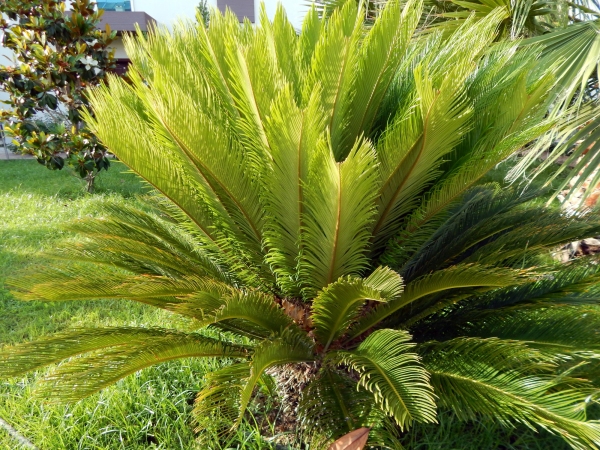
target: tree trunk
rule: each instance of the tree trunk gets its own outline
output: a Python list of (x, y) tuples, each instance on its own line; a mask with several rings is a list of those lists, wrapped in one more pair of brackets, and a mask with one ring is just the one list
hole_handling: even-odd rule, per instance
[(93, 172), (95, 171), (92, 171), (88, 172), (85, 178), (85, 179), (87, 183), (87, 192), (91, 195), (94, 191), (94, 184), (96, 176), (97, 175)]

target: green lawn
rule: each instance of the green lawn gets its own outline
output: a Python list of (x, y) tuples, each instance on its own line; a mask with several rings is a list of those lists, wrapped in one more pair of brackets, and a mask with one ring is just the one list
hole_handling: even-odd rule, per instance
[[(85, 195), (83, 184), (68, 171), (54, 172), (47, 170), (30, 160), (0, 161), (0, 346), (32, 339), (71, 327), (110, 325), (132, 325), (174, 327), (187, 327), (187, 322), (162, 311), (125, 301), (97, 301), (65, 303), (17, 302), (3, 286), (2, 279), (30, 264), (36, 264), (36, 252), (44, 248), (51, 248), (57, 241), (73, 238), (62, 231), (61, 223), (75, 218), (94, 215), (98, 204), (106, 202), (123, 203), (136, 201), (135, 196), (146, 190), (142, 182), (119, 162), (115, 162), (108, 173), (102, 173), (98, 180), (96, 195)], [(56, 450), (69, 449), (195, 449), (193, 426), (189, 414), (191, 401), (202, 384), (202, 373), (218, 364), (213, 361), (188, 360), (146, 369), (79, 403), (65, 406), (48, 404), (34, 396), (35, 381), (43, 372), (20, 379), (0, 380), (0, 416), (40, 449)], [(568, 448), (562, 441), (522, 429), (505, 430), (487, 423), (462, 424), (445, 418), (440, 427), (420, 427), (405, 437), (406, 448), (427, 450), (440, 449), (559, 449)], [(214, 448), (257, 449), (274, 448), (261, 438), (252, 426), (245, 424), (231, 443)], [(0, 449), (17, 449), (17, 443), (0, 427)], [(443, 439), (439, 434), (443, 428), (451, 430)]]

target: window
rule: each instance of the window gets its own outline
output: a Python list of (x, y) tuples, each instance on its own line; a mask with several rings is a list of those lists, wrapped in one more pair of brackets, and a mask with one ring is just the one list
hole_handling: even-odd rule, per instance
[(240, 22), (242, 22), (246, 16), (251, 22), (255, 22), (254, 0), (217, 0), (217, 5), (219, 10), (223, 12), (228, 8), (234, 13), (236, 14)]
[(102, 9), (106, 11), (132, 11), (131, 6), (131, 0), (98, 0), (97, 5), (98, 9)]

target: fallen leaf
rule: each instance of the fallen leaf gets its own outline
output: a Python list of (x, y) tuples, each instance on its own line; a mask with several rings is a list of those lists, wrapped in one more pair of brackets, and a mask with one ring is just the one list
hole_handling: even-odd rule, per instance
[(360, 450), (364, 449), (368, 439), (370, 428), (362, 427), (347, 434), (342, 437), (329, 446), (329, 450)]

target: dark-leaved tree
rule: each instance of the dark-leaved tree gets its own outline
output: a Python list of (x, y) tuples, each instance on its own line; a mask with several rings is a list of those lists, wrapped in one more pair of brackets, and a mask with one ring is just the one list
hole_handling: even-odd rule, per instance
[(40, 163), (51, 169), (62, 169), (66, 163), (74, 166), (79, 175), (87, 181), (88, 191), (92, 190), (95, 176), (100, 170), (109, 168), (109, 161), (106, 157), (106, 149), (86, 125), (81, 114), (88, 106), (85, 89), (99, 84), (114, 67), (113, 51), (109, 47), (116, 34), (108, 28), (101, 30), (97, 29), (102, 13), (95, 8), (95, 3), (88, 0), (77, 0), (72, 3), (72, 10), (66, 11), (64, 0), (5, 0), (0, 3), (0, 28), (3, 34), (2, 45), (14, 52), (14, 65), (0, 65), (0, 88), (10, 95), (8, 103), (12, 109), (1, 112), (0, 120), (5, 121), (6, 131), (19, 151), (34, 155)]

